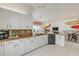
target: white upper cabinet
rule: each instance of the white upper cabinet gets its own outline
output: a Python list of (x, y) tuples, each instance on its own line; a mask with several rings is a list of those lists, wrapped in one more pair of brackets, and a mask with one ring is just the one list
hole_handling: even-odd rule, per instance
[(31, 26), (32, 22), (30, 21), (32, 21), (30, 17), (28, 15), (24, 15), (20, 14), (19, 18), (20, 24), (20, 28), (25, 29), (31, 29)]
[(18, 13), (10, 11), (6, 9), (0, 8), (0, 29), (14, 29), (19, 28), (19, 24)]
[(12, 29), (19, 29), (19, 14), (15, 12), (9, 11), (9, 28)]
[(0, 8), (0, 29), (4, 29), (8, 28), (8, 11), (4, 9)]
[(19, 15), (20, 27), (21, 29), (25, 29), (26, 27), (27, 22), (26, 21), (26, 17), (25, 19), (26, 16), (21, 14)]
[(32, 25), (32, 19), (31, 15), (26, 15), (15, 12), (11, 11), (6, 9), (0, 8), (0, 29), (31, 29)]

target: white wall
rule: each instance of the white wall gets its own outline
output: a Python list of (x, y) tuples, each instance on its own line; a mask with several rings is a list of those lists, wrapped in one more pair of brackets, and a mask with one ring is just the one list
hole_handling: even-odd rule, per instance
[(49, 5), (45, 5), (47, 6), (42, 8), (41, 6), (40, 8), (35, 6), (35, 8), (33, 10), (33, 15), (32, 13), (33, 18), (37, 18), (38, 17), (43, 21), (48, 21), (46, 22), (50, 21), (49, 22), (51, 21), (53, 27), (54, 26), (60, 27), (60, 31), (63, 30), (74, 30), (70, 28), (71, 27), (64, 24), (64, 23), (68, 21), (73, 21), (74, 19), (73, 20), (69, 18), (79, 18), (79, 4), (47, 4)]

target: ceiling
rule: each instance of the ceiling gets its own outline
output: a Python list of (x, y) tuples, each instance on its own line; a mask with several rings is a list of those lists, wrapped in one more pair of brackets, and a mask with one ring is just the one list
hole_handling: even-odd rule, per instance
[(61, 21), (66, 19), (75, 18), (73, 19), (78, 18), (79, 18), (79, 4), (73, 3), (75, 4), (71, 3), (73, 4), (69, 4), (65, 3), (66, 4), (62, 3), (63, 4), (59, 3), (56, 3), (58, 4), (54, 3), (53, 4), (51, 3), (49, 4), (31, 4), (33, 8), (33, 15), (37, 17), (44, 18), (50, 20), (57, 21)]
[(47, 20), (45, 19), (50, 20), (57, 21), (60, 20), (58, 21), (65, 19), (72, 18), (76, 17), (79, 18), (79, 4), (77, 3), (69, 3), (71, 4), (67, 3), (0, 3), (0, 7), (12, 10), (18, 12), (25, 14), (32, 14), (33, 17), (38, 17), (42, 18), (43, 21), (43, 19)]
[(17, 12), (25, 14), (31, 13), (32, 9), (32, 6), (25, 3), (0, 3), (0, 7), (3, 8), (11, 10)]

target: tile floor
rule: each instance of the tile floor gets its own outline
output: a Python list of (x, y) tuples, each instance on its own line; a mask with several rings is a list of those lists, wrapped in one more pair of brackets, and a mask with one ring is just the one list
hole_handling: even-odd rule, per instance
[(56, 45), (46, 45), (35, 50), (29, 53), (24, 55), (25, 56), (79, 56), (79, 43), (67, 42), (66, 41), (66, 45), (67, 46), (63, 47)]

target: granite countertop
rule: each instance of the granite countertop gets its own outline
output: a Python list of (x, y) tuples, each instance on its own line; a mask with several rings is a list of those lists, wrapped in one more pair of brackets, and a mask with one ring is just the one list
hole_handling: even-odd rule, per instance
[[(24, 37), (22, 37), (12, 38), (4, 39), (0, 40), (0, 42), (11, 41), (12, 40), (16, 40), (28, 38), (35, 37), (43, 35), (54, 34), (52, 31), (51, 33), (50, 33), (38, 34), (34, 36), (32, 35)], [(57, 35), (66, 35), (64, 33), (58, 32), (60, 33), (56, 34)]]
[(22, 37), (12, 38), (4, 39), (0, 40), (0, 42), (4, 42), (14, 40), (18, 40), (28, 38), (35, 37), (43, 35), (48, 35), (46, 34), (39, 34), (35, 36), (29, 35), (31, 36)]
[[(55, 35), (65, 35), (65, 33), (63, 32), (59, 32), (59, 33)], [(54, 34), (54, 32), (50, 32), (52, 33), (47, 33), (50, 34)]]

